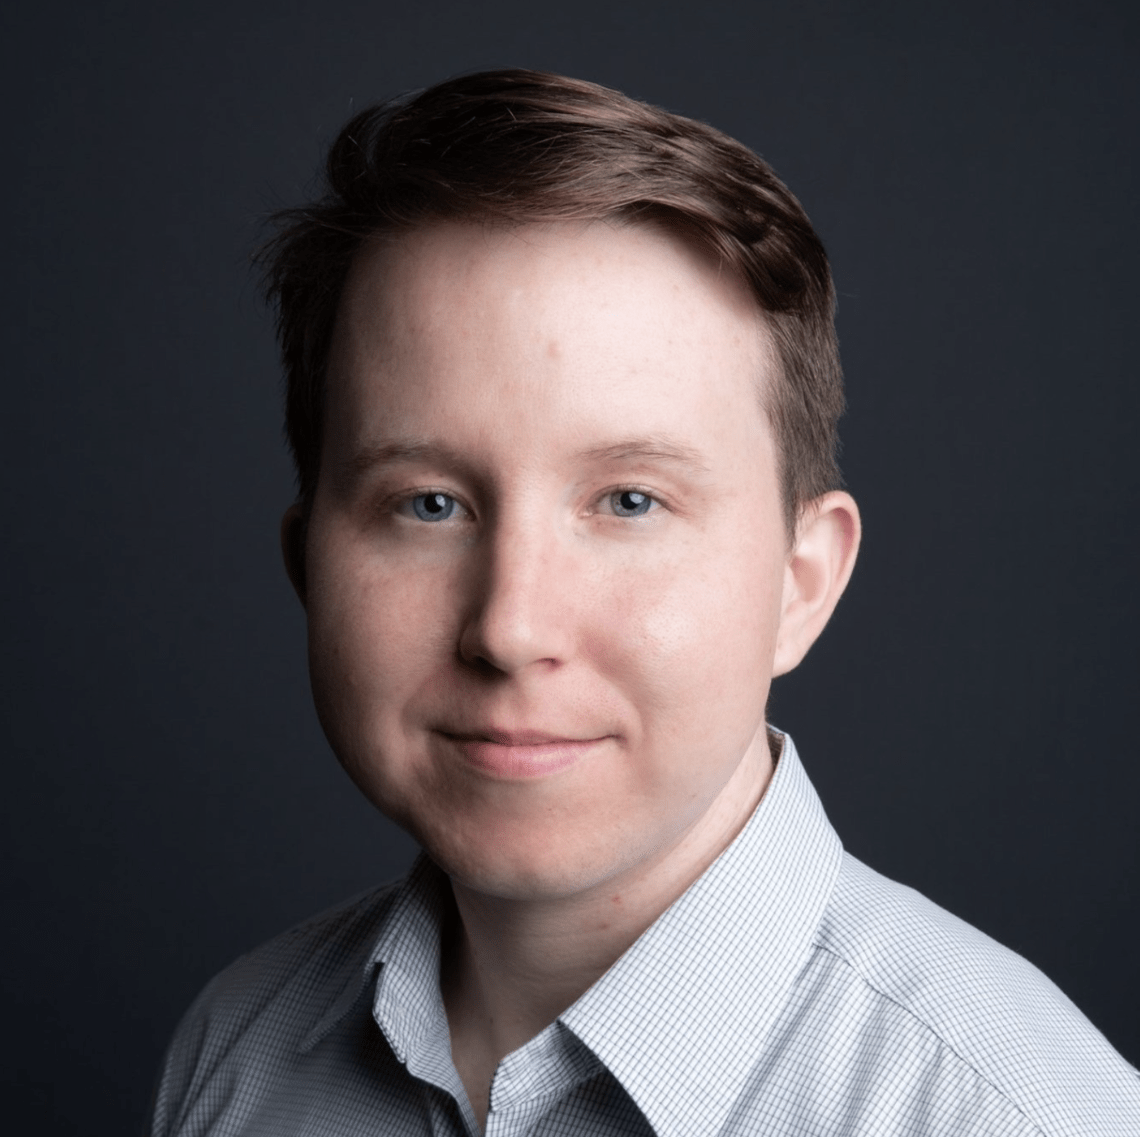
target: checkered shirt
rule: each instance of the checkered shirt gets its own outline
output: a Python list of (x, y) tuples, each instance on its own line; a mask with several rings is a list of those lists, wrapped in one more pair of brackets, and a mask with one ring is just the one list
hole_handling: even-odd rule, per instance
[[(911, 890), (885, 879), (844, 852), (787, 736), (763, 802), (734, 842), (594, 986), (538, 1036), (502, 1060), (492, 1084), (486, 1137), (598, 1135), (852, 1137), (1030, 1137), (1140, 1137), (1140, 1078), (1064, 995), (1030, 964)], [(156, 1093), (152, 1137), (374, 1137), (378, 1135), (472, 1137), (480, 1131), (453, 1062), (439, 983), (440, 928), (449, 888), (441, 872), (422, 856), (404, 883), (367, 894), (290, 931), (239, 960), (210, 983), (184, 1018), (171, 1044)]]

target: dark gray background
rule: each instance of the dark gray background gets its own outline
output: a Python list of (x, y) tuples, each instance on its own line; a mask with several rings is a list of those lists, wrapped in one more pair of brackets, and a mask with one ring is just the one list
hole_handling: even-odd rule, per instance
[(303, 199), (322, 150), (354, 107), (465, 70), (505, 64), (548, 68), (598, 80), (720, 126), (765, 154), (801, 196), (834, 257), (849, 394), (844, 468), (867, 519), (864, 557), (834, 624), (800, 672), (778, 686), (773, 718), (793, 732), (847, 847), (879, 869), (918, 887), (1042, 966), (1133, 1061), (1140, 1060), (1140, 970), (1137, 966), (1137, 459), (1137, 6), (1123, 3), (819, 3), (683, 4), (361, 3), (10, 3), (0, 25), (4, 98), (4, 629), (6, 902), (4, 1071), (16, 1082), (5, 1111), (14, 1132), (124, 1134), (139, 1127), (164, 1042), (194, 991), (230, 958), (293, 921), (403, 869), (412, 847), (357, 796), (330, 756), (309, 706), (301, 616), (278, 565), (276, 521), (292, 490), (280, 437), (275, 347), (245, 259), (269, 208)]

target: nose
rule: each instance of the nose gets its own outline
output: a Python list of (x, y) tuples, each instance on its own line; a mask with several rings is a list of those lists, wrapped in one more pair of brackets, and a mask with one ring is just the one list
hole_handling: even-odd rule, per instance
[(512, 523), (504, 518), (481, 543), (480, 555), (472, 557), (469, 602), (459, 640), (459, 654), (464, 663), (479, 670), (511, 675), (534, 665), (556, 666), (566, 661), (572, 641), (573, 566), (553, 527), (532, 523)]

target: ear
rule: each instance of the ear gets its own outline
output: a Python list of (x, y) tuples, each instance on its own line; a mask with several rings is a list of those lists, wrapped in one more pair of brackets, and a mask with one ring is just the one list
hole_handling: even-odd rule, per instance
[(306, 584), (305, 561), (307, 526), (306, 513), (301, 503), (297, 502), (290, 506), (283, 515), (280, 531), (281, 546), (286, 573), (302, 605), (306, 606)]
[(795, 544), (786, 563), (782, 601), (781, 620), (777, 638), (773, 670), (774, 677), (790, 671), (798, 665), (824, 628), (845, 588), (853, 570), (861, 537), (861, 523), (858, 508), (850, 494), (834, 490), (807, 504), (797, 527)]

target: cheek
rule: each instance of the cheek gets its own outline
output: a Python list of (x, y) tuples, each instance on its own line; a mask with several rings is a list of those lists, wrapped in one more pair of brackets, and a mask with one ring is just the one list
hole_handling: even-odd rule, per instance
[(626, 688), (642, 717), (643, 730), (683, 735), (688, 740), (711, 731), (719, 738), (729, 733), (750, 738), (767, 697), (779, 620), (783, 562), (768, 549), (748, 551), (734, 544), (724, 556), (711, 556), (706, 546), (693, 555), (636, 575), (636, 586), (609, 590), (597, 607), (601, 618), (596, 623), (597, 659)]
[(428, 574), (385, 572), (384, 564), (350, 541), (339, 541), (329, 534), (312, 560), (308, 599), (309, 653), (314, 693), (326, 732), (349, 751), (375, 729), (378, 718), (399, 705), (401, 696), (420, 679), (424, 661), (449, 635), (449, 616)]

